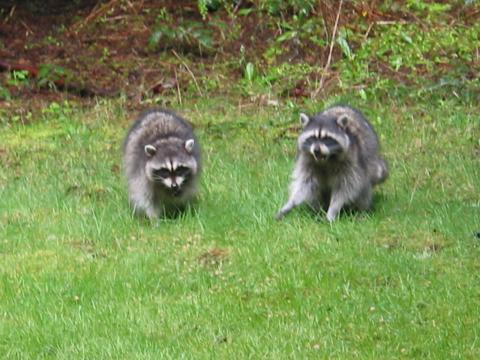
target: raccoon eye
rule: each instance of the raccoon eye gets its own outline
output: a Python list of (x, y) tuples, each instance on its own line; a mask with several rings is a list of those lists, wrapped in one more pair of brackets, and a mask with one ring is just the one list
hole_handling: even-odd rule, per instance
[(154, 169), (152, 172), (154, 176), (157, 176), (162, 178), (166, 178), (170, 176), (170, 171), (168, 169), (164, 168), (159, 168), (161, 169)]
[(318, 138), (314, 137), (316, 136), (312, 136), (310, 137), (305, 140), (305, 144), (308, 145), (310, 145), (315, 142), (318, 141)]
[(175, 173), (178, 176), (186, 176), (190, 171), (190, 169), (188, 167), (184, 166), (180, 166), (176, 168)]
[(339, 145), (337, 141), (335, 139), (328, 137), (329, 138), (324, 138), (322, 142), (328, 147), (333, 147)]

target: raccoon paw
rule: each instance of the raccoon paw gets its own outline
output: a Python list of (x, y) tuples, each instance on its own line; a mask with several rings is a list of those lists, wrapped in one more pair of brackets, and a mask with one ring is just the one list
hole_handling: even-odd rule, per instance
[(279, 210), (275, 217), (275, 218), (277, 221), (281, 221), (292, 209), (292, 207), (286, 206), (285, 206)]
[(160, 212), (153, 208), (147, 208), (145, 212), (146, 215), (149, 220), (153, 221), (158, 220), (158, 219), (160, 216)]
[(327, 220), (331, 223), (335, 220), (336, 216), (334, 215), (327, 214), (326, 219), (327, 217)]
[(330, 207), (327, 212), (326, 218), (331, 224), (336, 219), (338, 214), (340, 211), (340, 209), (338, 209)]
[(280, 211), (275, 215), (275, 220), (280, 221), (284, 218), (286, 214), (284, 212)]

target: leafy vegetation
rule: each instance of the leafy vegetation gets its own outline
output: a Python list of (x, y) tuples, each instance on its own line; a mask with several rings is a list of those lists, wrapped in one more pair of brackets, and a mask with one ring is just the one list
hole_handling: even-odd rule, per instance
[(212, 30), (204, 27), (202, 23), (194, 21), (185, 21), (173, 28), (171, 24), (164, 25), (162, 24), (158, 24), (150, 38), (149, 43), (150, 47), (155, 50), (180, 49), (182, 52), (187, 51), (192, 51), (197, 52), (201, 55), (207, 51), (211, 51), (213, 46)]
[(28, 84), (29, 82), (29, 72), (25, 70), (15, 70), (13, 71), (12, 71), (11, 75), (7, 82), (8, 85), (14, 86), (16, 87)]
[(60, 82), (67, 83), (71, 81), (74, 77), (71, 71), (60, 66), (52, 64), (42, 64), (39, 69), (37, 80), (37, 86), (42, 87), (56, 88), (56, 83)]

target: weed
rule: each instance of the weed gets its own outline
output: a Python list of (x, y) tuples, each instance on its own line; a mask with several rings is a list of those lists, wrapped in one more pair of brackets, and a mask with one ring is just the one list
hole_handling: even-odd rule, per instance
[(64, 83), (70, 82), (73, 78), (73, 73), (69, 70), (61, 66), (53, 64), (41, 64), (39, 68), (37, 79), (37, 85), (40, 87), (48, 87), (52, 89), (56, 89), (56, 82), (62, 81)]
[(259, 2), (259, 6), (261, 10), (266, 11), (269, 15), (274, 16), (281, 16), (286, 13), (290, 13), (297, 14), (303, 17), (306, 17), (310, 15), (314, 9), (317, 1), (311, 0), (290, 0), (286, 1), (278, 0), (267, 0)]
[(185, 21), (173, 28), (170, 24), (157, 24), (149, 40), (149, 47), (153, 50), (165, 50), (171, 48), (176, 49), (182, 52), (197, 52), (201, 55), (205, 53), (213, 50), (213, 32), (211, 29), (205, 28), (204, 24), (194, 21)]
[(0, 84), (0, 100), (11, 100), (11, 95), (9, 89)]
[(16, 70), (12, 71), (8, 80), (7, 79), (7, 84), (16, 87), (25, 86), (29, 85), (29, 78), (30, 74), (29, 71), (25, 70)]
[(46, 45), (52, 45), (57, 47), (61, 47), (63, 45), (61, 41), (54, 37), (50, 35), (49, 35), (44, 38), (43, 43)]
[(279, 21), (276, 26), (283, 32), (277, 36), (272, 44), (263, 55), (269, 64), (273, 63), (279, 58), (284, 57), (288, 57), (290, 61), (295, 60), (299, 62), (303, 61), (304, 53), (302, 49), (313, 47), (317, 49), (321, 49), (327, 44), (327, 40), (324, 35), (324, 24), (322, 19), (314, 18), (306, 18), (295, 14), (291, 19)]

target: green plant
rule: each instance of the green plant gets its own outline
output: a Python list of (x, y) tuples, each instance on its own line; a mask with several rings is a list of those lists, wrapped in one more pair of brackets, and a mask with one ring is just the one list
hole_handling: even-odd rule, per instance
[(30, 72), (27, 70), (15, 70), (10, 73), (9, 79), (7, 80), (7, 84), (17, 87), (22, 86), (28, 85), (29, 83)]
[(157, 15), (156, 20), (158, 22), (164, 21), (167, 22), (171, 22), (173, 18), (171, 14), (168, 12), (167, 8), (164, 8), (160, 9)]
[(64, 44), (60, 40), (56, 38), (51, 35), (48, 35), (43, 39), (43, 43), (47, 45), (53, 45), (59, 47), (60, 47)]
[(102, 55), (100, 59), (100, 62), (105, 62), (110, 56), (110, 49), (108, 47), (104, 47), (102, 50)]
[(232, 17), (235, 15), (233, 12), (234, 7), (239, 4), (239, 0), (198, 0), (197, 4), (199, 12), (204, 20), (206, 19), (209, 12), (214, 12), (219, 10), (222, 8), (226, 10), (228, 14)]
[[(275, 94), (282, 95), (288, 94), (293, 92), (298, 84), (304, 83), (316, 68), (304, 63), (295, 64), (283, 63), (276, 66), (270, 66), (262, 69), (250, 62), (248, 62), (243, 70), (244, 76), (241, 84), (244, 92), (250, 94), (270, 92)], [(304, 89), (300, 89), (302, 92)]]
[(208, 13), (208, 8), (209, 4), (213, 1), (209, 0), (198, 0), (198, 8), (201, 15), (203, 19), (205, 19)]
[(52, 64), (41, 64), (39, 68), (37, 79), (37, 85), (40, 87), (44, 87), (46, 86), (52, 89), (56, 88), (55, 82), (62, 81), (63, 83), (67, 83), (71, 81), (73, 77), (73, 73), (70, 70), (58, 65)]
[(279, 16), (284, 15), (288, 13), (297, 15), (303, 18), (309, 16), (312, 12), (317, 4), (316, 0), (289, 0), (285, 1), (281, 0), (260, 0), (262, 1), (257, 1), (258, 5), (257, 5), (261, 10), (266, 11), (269, 15), (274, 16)]
[(56, 101), (51, 102), (48, 106), (41, 110), (45, 118), (50, 119), (54, 119), (57, 121), (66, 121), (68, 124), (68, 120), (73, 112), (73, 107), (69, 101), (66, 100), (61, 103), (55, 102)]
[(436, 2), (427, 2), (423, 0), (407, 0), (407, 8), (416, 12), (421, 16), (430, 19), (434, 19), (438, 18), (451, 9), (453, 5), (446, 3), (444, 4)]
[(0, 85), (0, 99), (3, 100), (11, 100), (11, 95), (9, 90), (1, 84)]
[[(284, 54), (300, 52), (302, 48), (316, 48), (321, 49), (327, 44), (323, 34), (324, 30), (323, 24), (323, 20), (318, 18), (310, 18), (308, 19), (301, 16), (294, 15), (290, 20), (283, 20), (277, 23), (277, 27), (282, 30), (282, 33), (276, 37), (270, 46), (263, 55), (263, 56), (270, 64), (275, 62), (277, 58)], [(303, 59), (297, 57), (296, 61), (302, 61)]]
[(246, 80), (251, 83), (254, 79), (255, 75), (255, 69), (254, 65), (250, 62), (246, 64), (245, 69), (244, 75)]
[(405, 83), (423, 86), (428, 82), (431, 86), (440, 79), (445, 77), (458, 80), (468, 76), (474, 63), (475, 41), (480, 35), (480, 27), (478, 23), (468, 27), (451, 27), (432, 24), (433, 28), (426, 31), (418, 24), (398, 24), (380, 25), (376, 31), (380, 35), (366, 38), (362, 35), (351, 30), (342, 28), (339, 32), (337, 39), (337, 43), (342, 51), (343, 57), (333, 66), (341, 72), (342, 86), (347, 87), (362, 85), (366, 85), (368, 90), (381, 89), (389, 89), (394, 79), (398, 79)]
[(197, 52), (200, 54), (213, 50), (213, 31), (210, 29), (205, 27), (205, 24), (195, 21), (183, 21), (182, 23), (174, 27), (169, 24), (158, 24), (149, 39), (149, 47), (154, 50), (161, 49), (173, 48), (183, 52)]

